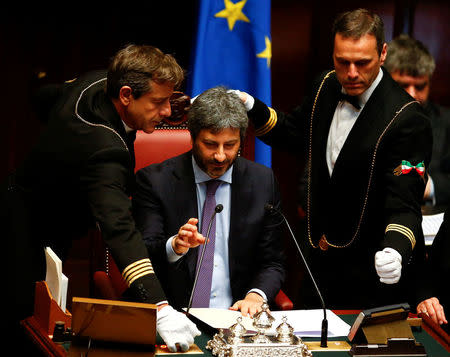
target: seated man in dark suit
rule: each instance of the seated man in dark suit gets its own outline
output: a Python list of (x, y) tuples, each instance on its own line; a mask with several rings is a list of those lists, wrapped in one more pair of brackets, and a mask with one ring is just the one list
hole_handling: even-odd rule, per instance
[(281, 219), (264, 209), (267, 203), (280, 208), (280, 195), (278, 185), (271, 169), (238, 156), (239, 150), (244, 138), (248, 123), (246, 110), (237, 95), (230, 93), (223, 87), (216, 87), (208, 90), (196, 98), (188, 112), (188, 127), (192, 138), (193, 150), (158, 164), (151, 165), (138, 171), (136, 192), (133, 198), (133, 208), (138, 228), (142, 233), (156, 272), (171, 304), (179, 308), (188, 306), (196, 270), (198, 257), (205, 241), (206, 229), (211, 219), (211, 212), (201, 219), (203, 207), (209, 205), (209, 199), (205, 200), (209, 180), (218, 180), (218, 188), (212, 196), (215, 200), (213, 207), (220, 203), (224, 209), (214, 217), (211, 230), (193, 299), (192, 307), (230, 308), (252, 315), (259, 310), (263, 299), (271, 303), (280, 289), (284, 278), (283, 256), (281, 240)]

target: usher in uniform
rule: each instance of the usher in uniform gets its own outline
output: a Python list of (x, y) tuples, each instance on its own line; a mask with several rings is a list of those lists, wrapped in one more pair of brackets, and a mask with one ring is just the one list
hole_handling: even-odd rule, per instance
[(162, 289), (155, 275), (142, 238), (136, 228), (132, 217), (130, 196), (134, 186), (134, 144), (135, 132), (125, 127), (106, 91), (106, 72), (93, 72), (62, 85), (49, 108), (47, 127), (34, 150), (10, 181), (9, 188), (10, 195), (19, 196), (26, 206), (22, 211), (21, 221), (27, 230), (20, 238), (22, 246), (16, 248), (16, 260), (20, 260), (26, 250), (34, 253), (19, 265), (15, 278), (16, 284), (28, 286), (38, 279), (44, 279), (45, 264), (43, 247), (49, 245), (63, 260), (72, 240), (85, 235), (90, 228), (99, 228), (102, 236), (131, 291), (138, 301), (155, 303), (165, 300)]
[[(248, 113), (256, 128), (256, 135), (266, 143), (276, 148), (307, 155), (306, 220), (306, 234), (302, 244), (307, 250), (307, 258), (312, 266), (312, 271), (322, 292), (327, 308), (368, 308), (372, 306), (412, 301), (412, 294), (408, 289), (424, 258), (424, 241), (421, 225), (421, 204), (426, 181), (426, 172), (431, 154), (432, 137), (429, 120), (417, 102), (395, 83), (387, 72), (381, 69), (373, 85), (360, 96), (363, 105), (346, 138), (339, 144), (340, 135), (328, 139), (336, 128), (333, 123), (336, 107), (344, 104), (340, 99), (342, 88), (333, 71), (321, 75), (314, 84), (312, 94), (288, 115), (268, 107), (256, 98), (252, 109)], [(374, 254), (386, 247), (392, 247), (402, 255), (402, 274), (399, 283), (391, 285), (380, 283), (374, 264)], [(319, 305), (319, 300), (311, 287), (302, 289), (306, 305)], [(337, 154), (329, 151), (334, 145), (342, 145)], [(305, 277), (305, 287), (310, 282)]]

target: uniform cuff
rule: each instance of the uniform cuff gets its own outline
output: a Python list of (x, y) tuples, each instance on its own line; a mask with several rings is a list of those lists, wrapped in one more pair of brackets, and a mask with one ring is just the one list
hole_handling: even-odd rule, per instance
[(263, 102), (256, 98), (254, 98), (254, 103), (253, 108), (249, 111), (248, 112), (248, 116), (249, 118), (257, 129), (265, 125), (269, 119), (271, 114), (269, 109)]

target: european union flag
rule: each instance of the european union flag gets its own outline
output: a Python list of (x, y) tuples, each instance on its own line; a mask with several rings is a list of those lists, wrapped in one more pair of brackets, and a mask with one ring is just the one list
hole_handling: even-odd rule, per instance
[[(270, 69), (271, 61), (270, 12), (270, 0), (215, 0), (200, 0), (197, 35), (192, 55), (190, 72), (188, 76), (187, 91), (193, 97), (210, 88), (219, 85), (223, 85), (232, 89), (238, 89), (246, 92), (258, 98), (268, 105), (271, 105), (271, 73)], [(256, 139), (255, 144), (255, 161), (271, 167), (271, 151), (269, 146)]]

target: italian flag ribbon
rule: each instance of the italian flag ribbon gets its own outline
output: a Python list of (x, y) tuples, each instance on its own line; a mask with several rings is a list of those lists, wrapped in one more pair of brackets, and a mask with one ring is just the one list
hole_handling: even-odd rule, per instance
[(410, 162), (406, 160), (402, 160), (401, 169), (402, 174), (407, 174), (413, 169), (415, 169), (419, 175), (423, 176), (425, 171), (425, 166), (423, 161), (414, 166)]

